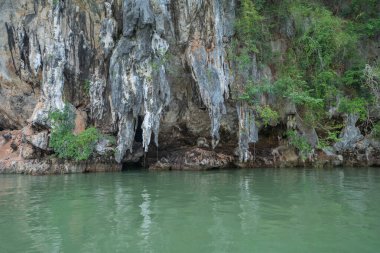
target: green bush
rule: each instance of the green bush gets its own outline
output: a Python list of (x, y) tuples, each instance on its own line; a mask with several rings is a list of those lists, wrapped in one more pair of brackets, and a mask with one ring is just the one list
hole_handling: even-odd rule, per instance
[(240, 100), (248, 102), (252, 104), (255, 104), (262, 94), (272, 94), (273, 92), (273, 85), (272, 85), (268, 82), (254, 83), (253, 81), (249, 80), (246, 85), (243, 92), (242, 93), (238, 98)]
[(311, 95), (311, 91), (307, 87), (307, 83), (299, 77), (292, 77), (288, 75), (284, 75), (284, 76), (278, 79), (275, 83), (275, 90), (278, 95), (288, 99), (297, 105), (306, 105), (313, 108), (323, 106), (323, 99), (317, 98)]
[(264, 126), (268, 126), (269, 124), (277, 122), (277, 121), (279, 118), (278, 112), (274, 111), (271, 107), (267, 106), (258, 106), (257, 109), (258, 115), (264, 125)]
[[(264, 61), (271, 57), (266, 57), (270, 51), (269, 48), (269, 44), (267, 43), (269, 34), (268, 27), (264, 18), (259, 12), (258, 9), (263, 7), (262, 1), (254, 0), (256, 1), (248, 0), (241, 0), (237, 13), (237, 18), (235, 22), (235, 27), (236, 35), (231, 42), (228, 52), (229, 59), (235, 63), (237, 74), (247, 71), (252, 65), (253, 55), (257, 55), (258, 59)], [(250, 75), (248, 78), (252, 79)]]
[(360, 120), (364, 121), (365, 120), (367, 119), (368, 113), (367, 106), (368, 108), (368, 102), (363, 98), (356, 98), (350, 99), (346, 98), (342, 98), (339, 105), (338, 110), (340, 112), (350, 114), (355, 114), (359, 116)]
[(348, 19), (353, 20), (350, 24), (353, 31), (360, 35), (362, 39), (373, 38), (380, 34), (380, 19), (379, 15), (380, 7), (380, 2), (377, 0), (352, 0), (349, 4), (340, 15)]
[(247, 49), (246, 53), (259, 53), (258, 47), (259, 42), (260, 44), (260, 39), (263, 35), (261, 28), (261, 23), (263, 18), (258, 12), (254, 3), (250, 0), (241, 0), (238, 16), (240, 17), (236, 20), (235, 27), (242, 47)]
[(326, 137), (322, 138), (319, 138), (318, 147), (320, 149), (326, 148), (327, 147), (331, 145), (340, 141), (340, 138), (338, 137), (340, 133), (341, 132), (336, 130), (334, 131), (327, 131), (327, 133)]
[(300, 156), (304, 161), (308, 155), (312, 152), (312, 148), (305, 137), (301, 136), (294, 130), (291, 130), (287, 132), (287, 136), (289, 140), (289, 144), (298, 150)]
[(89, 80), (84, 80), (83, 86), (83, 90), (86, 96), (89, 96), (90, 94), (91, 81)]
[(49, 143), (49, 145), (57, 155), (59, 158), (72, 160), (79, 161), (88, 160), (94, 152), (96, 144), (101, 137), (101, 135), (97, 129), (93, 127), (87, 129), (78, 135), (72, 134), (75, 126), (74, 122), (75, 118), (74, 110), (68, 105), (66, 105), (62, 112), (58, 110), (54, 111), (49, 114), (49, 118), (51, 121), (52, 125)]
[[(362, 46), (375, 44), (374, 38), (380, 34), (380, 2), (376, 0), (329, 1), (303, 0), (266, 1), (261, 0), (240, 0), (238, 6), (237, 17), (235, 25), (236, 35), (231, 44), (228, 54), (234, 72), (236, 96), (239, 100), (247, 101), (255, 110), (260, 119), (260, 106), (258, 102), (261, 95), (271, 94), (282, 101), (276, 103), (284, 103), (289, 101), (295, 104), (297, 112), (304, 122), (310, 126), (316, 128), (321, 140), (321, 145), (329, 145), (337, 140), (337, 135), (334, 131), (328, 132), (322, 122), (328, 122), (330, 116), (328, 110), (337, 106), (339, 112), (359, 114), (361, 121), (367, 121), (369, 107), (380, 103), (380, 69), (371, 57), (362, 54), (359, 50)], [(257, 80), (257, 76), (253, 76), (253, 66), (259, 70), (263, 70), (262, 64), (271, 69), (273, 76), (269, 80)], [(279, 48), (276, 45), (279, 40), (284, 47)], [(266, 125), (271, 120), (267, 118), (262, 120)], [(343, 97), (339, 105), (336, 104), (339, 97)], [(269, 111), (264, 111), (264, 115), (270, 116)], [(270, 45), (274, 45), (273, 52)]]
[(325, 7), (317, 4), (298, 1), (294, 1), (290, 5), (289, 10), (295, 21), (298, 35), (298, 37), (295, 41), (296, 49), (301, 57), (299, 60), (303, 68), (315, 71), (323, 71), (335, 69), (335, 63), (342, 63), (352, 51), (347, 49), (354, 49), (357, 40), (356, 35), (352, 33), (347, 29), (346, 22), (342, 19), (334, 15)]
[(261, 96), (265, 94), (273, 94), (273, 86), (268, 82), (263, 82), (259, 84), (256, 84), (251, 81), (249, 81), (246, 87), (244, 92), (237, 98), (240, 100), (245, 101), (252, 106), (261, 122), (258, 122), (258, 124), (262, 123), (264, 126), (268, 126), (269, 124), (277, 122), (279, 116), (277, 111), (273, 110), (270, 106), (266, 105), (260, 105), (258, 102)]
[(380, 138), (380, 122), (378, 122), (375, 124), (374, 125), (372, 129), (372, 137), (374, 137), (374, 138), (379, 140)]

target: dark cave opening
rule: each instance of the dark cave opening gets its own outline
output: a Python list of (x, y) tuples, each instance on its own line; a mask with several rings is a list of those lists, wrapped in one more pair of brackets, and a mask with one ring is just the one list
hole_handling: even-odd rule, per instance
[(140, 143), (144, 142), (143, 141), (143, 132), (142, 125), (144, 118), (142, 116), (138, 116), (137, 125), (135, 133), (134, 141)]
[(122, 170), (123, 172), (128, 171), (140, 170), (144, 167), (141, 164), (141, 162), (123, 162), (122, 165)]
[[(144, 118), (143, 116), (138, 116), (134, 139), (135, 143), (134, 146), (134, 150), (136, 149), (136, 145), (139, 146), (141, 146), (143, 141), (143, 131), (142, 126)], [(138, 170), (142, 168), (143, 168), (143, 166), (141, 160), (136, 162), (131, 161), (127, 161), (122, 163), (122, 171), (125, 171)], [(136, 144), (136, 143), (140, 143), (141, 144)]]

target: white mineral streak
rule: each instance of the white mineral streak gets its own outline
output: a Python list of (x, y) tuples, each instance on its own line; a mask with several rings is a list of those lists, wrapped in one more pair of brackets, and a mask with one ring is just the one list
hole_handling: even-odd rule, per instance
[[(239, 162), (246, 162), (252, 160), (253, 156), (249, 150), (249, 144), (258, 142), (258, 129), (256, 125), (255, 118), (255, 113), (252, 107), (248, 105), (246, 101), (236, 102), (236, 105), (239, 122), (239, 131), (238, 136), (239, 142), (238, 146), (239, 154)], [(253, 55), (252, 64), (252, 77), (256, 84), (260, 79), (260, 73), (258, 69), (256, 57)], [(235, 84), (244, 89), (244, 84)]]
[(43, 73), (42, 92), (41, 101), (43, 104), (42, 108), (37, 107), (32, 117), (33, 123), (45, 125), (49, 111), (57, 109), (61, 111), (64, 107), (64, 103), (62, 97), (64, 82), (64, 77), (63, 73), (66, 61), (65, 52), (65, 44), (62, 35), (62, 30), (61, 23), (62, 19), (61, 14), (61, 2), (58, 2), (50, 12), (48, 17), (51, 21), (51, 33), (45, 33), (46, 49), (45, 47)]
[[(224, 30), (224, 23), (229, 21), (223, 19), (223, 7), (220, 1), (213, 1), (212, 6), (207, 6), (209, 9), (206, 15), (213, 15), (215, 23), (206, 25), (205, 35), (203, 31), (195, 31), (193, 38), (187, 51), (187, 55), (189, 63), (192, 69), (192, 74), (198, 85), (201, 97), (203, 102), (208, 109), (211, 122), (211, 127), (212, 145), (214, 149), (217, 145), (220, 138), (219, 133), (220, 123), (222, 115), (226, 113), (224, 102), (224, 98), (228, 98), (230, 79), (229, 68), (226, 62), (226, 52), (223, 44)], [(193, 6), (198, 6), (202, 1), (193, 1)], [(199, 29), (204, 26), (200, 25)]]
[(118, 129), (119, 127), (118, 138), (118, 144), (116, 150), (115, 157), (116, 161), (120, 162), (123, 158), (127, 150), (129, 150), (132, 154), (132, 148), (134, 140), (135, 127), (135, 123), (136, 121), (134, 116), (132, 115), (119, 115), (119, 122)]
[(128, 149), (131, 153), (139, 115), (145, 119), (142, 124), (143, 136), (143, 144), (145, 151), (148, 151), (152, 133), (154, 133), (156, 146), (158, 143), (158, 132), (162, 111), (169, 101), (170, 93), (164, 66), (165, 55), (169, 47), (168, 43), (159, 35), (158, 31), (165, 32), (164, 26), (167, 13), (167, 7), (168, 1), (128, 0), (124, 0), (123, 5), (124, 23), (123, 32), (123, 36), (119, 41), (112, 55), (110, 63), (110, 81), (112, 89), (112, 108), (114, 115), (117, 115), (119, 129), (117, 147), (115, 157), (116, 161), (120, 162)]
[(143, 131), (143, 145), (147, 153), (148, 147), (151, 140), (151, 134), (154, 133), (156, 146), (158, 147), (158, 137), (160, 122), (160, 116), (164, 108), (169, 103), (170, 93), (169, 85), (166, 78), (166, 71), (163, 63), (164, 59), (162, 59), (166, 54), (169, 47), (168, 43), (156, 34), (154, 34), (152, 42), (153, 56), (154, 65), (156, 69), (152, 72), (152, 64), (148, 67), (150, 74), (151, 78), (145, 79), (148, 80), (144, 86), (144, 103), (145, 115), (142, 127)]
[[(165, 67), (163, 63), (169, 47), (165, 37), (171, 29), (172, 22), (169, 7), (169, 0), (123, 0), (123, 35), (112, 54), (110, 68), (110, 81), (112, 88), (112, 101), (113, 115), (117, 115), (115, 120), (119, 123), (118, 145), (115, 159), (120, 162), (128, 149), (132, 152), (133, 140), (138, 115), (145, 118), (142, 124), (144, 148), (147, 152), (153, 132), (157, 146), (160, 120), (164, 107), (168, 104), (170, 93)], [(188, 42), (186, 53), (187, 61), (191, 67), (193, 77), (197, 84), (201, 98), (208, 110), (211, 122), (211, 136), (213, 149), (217, 146), (220, 138), (219, 131), (222, 115), (226, 113), (225, 101), (229, 96), (229, 88), (233, 79), (228, 62), (224, 43), (228, 42), (228, 38), (232, 36), (235, 2), (218, 0), (213, 1), (195, 0), (179, 0), (176, 6), (177, 28), (178, 32), (175, 36), (181, 44)], [(245, 162), (252, 158), (249, 149), (249, 143), (256, 142), (258, 138), (257, 129), (255, 125), (253, 111), (245, 104), (237, 104), (239, 123), (239, 141), (240, 159)]]
[(29, 55), (29, 61), (31, 64), (32, 69), (33, 73), (35, 76), (37, 75), (42, 64), (42, 58), (41, 54), (39, 50), (39, 46), (37, 38), (37, 36), (33, 35), (30, 39), (30, 45), (29, 47), (31, 51)]
[(229, 90), (230, 79), (229, 68), (228, 63), (226, 59), (226, 53), (223, 42), (224, 32), (224, 24), (227, 20), (223, 20), (223, 7), (220, 1), (215, 1), (213, 11), (215, 14), (215, 36), (216, 46), (213, 52), (214, 55), (211, 60), (215, 64), (215, 68), (217, 69), (218, 78), (220, 82), (220, 86), (221, 92), (228, 100)]
[(104, 97), (104, 93), (106, 86), (106, 81), (104, 78), (104, 76), (99, 74), (99, 70), (97, 69), (90, 83), (89, 91), (91, 106), (91, 114), (92, 118), (97, 119), (102, 119), (105, 106)]
[(164, 57), (167, 52), (169, 48), (169, 46), (167, 42), (163, 39), (156, 33), (153, 35), (152, 44), (152, 48), (154, 52), (157, 57)]
[(246, 162), (252, 159), (252, 155), (249, 150), (249, 144), (258, 142), (258, 130), (256, 126), (254, 112), (248, 107), (246, 102), (237, 102), (237, 110), (239, 122), (239, 158), (241, 162)]
[(102, 23), (100, 34), (100, 39), (103, 50), (105, 57), (108, 57), (115, 45), (114, 37), (115, 37), (117, 30), (117, 23), (113, 16), (112, 6), (113, 2), (113, 1), (109, 2), (105, 2), (104, 4), (106, 12), (106, 17)]
[[(96, 120), (102, 119), (104, 111), (105, 105), (105, 95), (106, 83), (105, 74), (100, 71), (99, 67), (96, 67), (95, 72), (90, 83), (90, 87), (89, 94), (90, 92), (91, 114), (92, 118)], [(114, 37), (115, 37), (117, 30), (117, 23), (113, 16), (113, 12), (112, 9), (114, 0), (109, 0), (104, 3), (104, 6), (106, 15), (102, 23), (99, 36), (100, 44), (102, 48), (102, 52), (105, 59), (107, 59), (112, 51), (115, 45)], [(104, 60), (103, 57), (100, 61), (100, 65), (103, 65)], [(112, 114), (112, 119), (115, 121), (114, 110)], [(124, 77), (126, 74), (124, 72)]]

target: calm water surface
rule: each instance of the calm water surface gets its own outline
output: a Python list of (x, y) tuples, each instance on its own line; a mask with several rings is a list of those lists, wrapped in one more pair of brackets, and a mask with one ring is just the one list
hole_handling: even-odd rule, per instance
[(0, 175), (0, 252), (90, 252), (254, 252), (380, 252), (380, 169), (311, 170), (281, 169), (275, 170), (260, 170), (221, 171), (213, 172), (133, 172), (106, 174), (88, 174), (38, 177), (15, 175)]

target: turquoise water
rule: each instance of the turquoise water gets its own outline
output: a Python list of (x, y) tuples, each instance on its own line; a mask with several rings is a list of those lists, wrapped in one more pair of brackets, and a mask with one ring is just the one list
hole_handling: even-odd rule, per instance
[(134, 172), (102, 174), (89, 174), (35, 177), (18, 175), (0, 175), (0, 252), (166, 252), (338, 252), (380, 252), (380, 169), (311, 170), (281, 169), (202, 172)]

